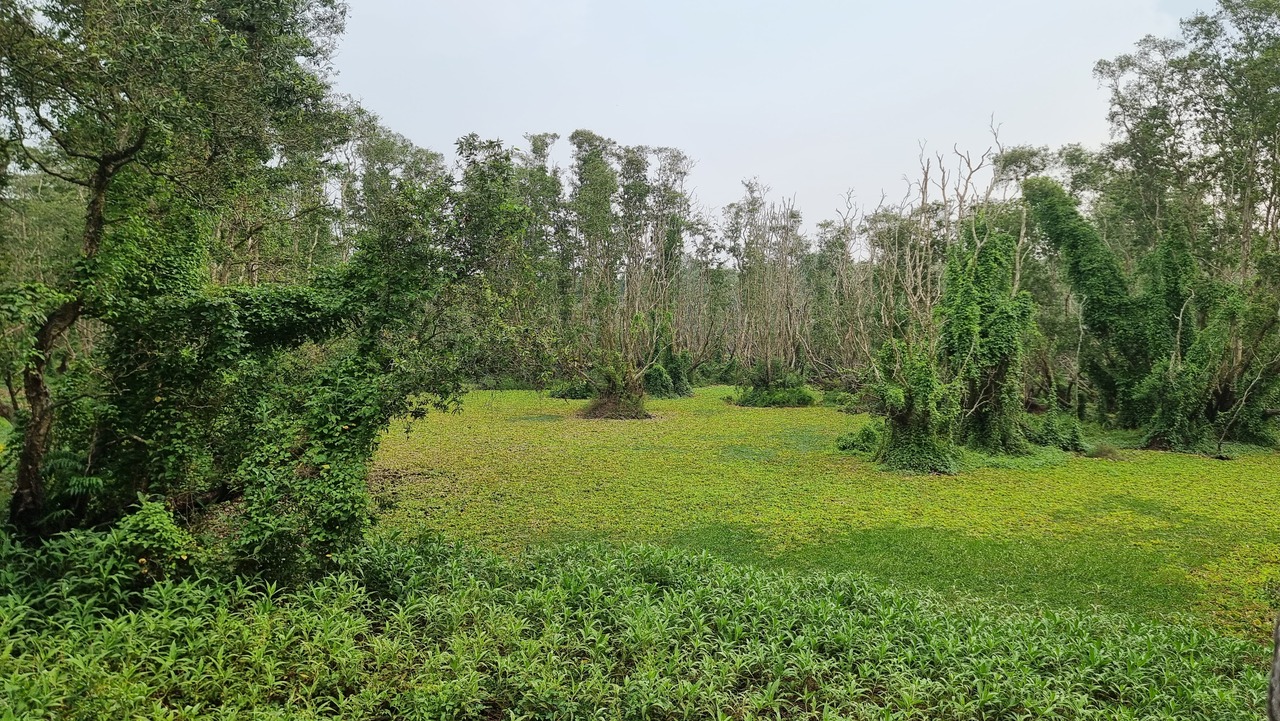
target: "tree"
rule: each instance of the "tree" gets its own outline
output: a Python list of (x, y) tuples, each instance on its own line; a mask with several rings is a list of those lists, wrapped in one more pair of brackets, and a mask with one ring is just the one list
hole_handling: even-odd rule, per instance
[(951, 375), (963, 385), (958, 433), (968, 446), (995, 453), (1016, 454), (1025, 451), (1026, 440), (1023, 433), (1025, 408), (1023, 368), (1025, 345), (1034, 323), (1034, 307), (1028, 292), (1015, 290), (1015, 267), (1018, 249), (1015, 235), (1000, 227), (999, 208), (986, 210), (966, 221), (957, 243), (953, 247), (945, 269), (944, 289), (939, 308), (941, 319), (941, 350)]
[[(26, 412), (9, 521), (27, 535), (36, 531), (46, 510), (42, 467), (52, 437), (55, 409), (48, 376), (55, 351), (84, 314), (99, 315), (105, 310), (94, 292), (117, 258), (107, 217), (119, 207), (123, 173), (145, 173), (164, 180), (195, 203), (213, 195), (243, 168), (246, 158), (269, 159), (276, 125), (310, 104), (323, 105), (324, 89), (314, 70), (325, 58), (324, 39), (340, 27), (341, 9), (324, 0), (271, 3), (111, 2), (39, 2), (35, 0), (9, 0), (0, 6), (0, 63), (7, 69), (0, 77), (0, 108), (7, 147), (17, 152), (19, 162), (30, 164), (49, 176), (84, 189), (84, 219), (76, 262), (34, 297), (33, 328), (22, 371)], [(57, 148), (55, 158), (37, 150), (37, 146)]]

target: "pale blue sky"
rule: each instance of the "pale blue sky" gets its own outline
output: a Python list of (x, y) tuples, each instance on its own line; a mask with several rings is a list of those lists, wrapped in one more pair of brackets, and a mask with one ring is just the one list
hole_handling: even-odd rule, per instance
[(692, 183), (700, 201), (717, 207), (738, 197), (742, 178), (758, 177), (780, 194), (794, 196), (810, 222), (832, 215), (846, 189), (853, 188), (860, 202), (874, 204), (884, 190), (900, 198), (905, 174), (914, 173), (920, 141), (943, 151), (955, 145), (978, 152), (990, 146), (988, 122), (994, 116), (1005, 144), (1101, 143), (1107, 139), (1106, 97), (1091, 73), (1094, 62), (1128, 51), (1144, 34), (1174, 35), (1179, 18), (1214, 5), (1210, 0), (905, 0), (894, 2), (815, 0), (638, 0), (628, 3), (599, 0), (352, 0), (347, 34), (337, 57), (338, 85), (418, 144), (448, 153), (455, 138), (470, 132), (523, 144), (523, 133), (588, 128), (626, 144), (679, 146), (697, 161)]

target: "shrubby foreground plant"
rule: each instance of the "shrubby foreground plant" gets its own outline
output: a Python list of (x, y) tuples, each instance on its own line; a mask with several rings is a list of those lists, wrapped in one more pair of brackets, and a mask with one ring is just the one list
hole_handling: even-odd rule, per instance
[(35, 550), (1, 547), (0, 628), (9, 641), (0, 657), (0, 714), (15, 718), (229, 718), (252, 712), (257, 718), (582, 718), (604, 713), (621, 718), (979, 718), (1256, 720), (1266, 689), (1256, 646), (1197, 629), (1105, 614), (1016, 610), (888, 590), (847, 575), (792, 576), (737, 568), (700, 556), (640, 547), (618, 550), (590, 547), (549, 549), (513, 562), (429, 539), (373, 542), (339, 558), (333, 575), (289, 590), (200, 576), (148, 582), (121, 531), (103, 536), (73, 534)]

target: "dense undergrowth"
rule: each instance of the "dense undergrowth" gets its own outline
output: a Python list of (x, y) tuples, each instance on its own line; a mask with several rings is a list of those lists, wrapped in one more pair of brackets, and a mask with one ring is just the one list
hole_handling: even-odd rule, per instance
[(819, 399), (807, 389), (805, 378), (802, 374), (790, 371), (780, 364), (767, 364), (761, 363), (744, 373), (739, 391), (736, 395), (729, 397), (729, 401), (738, 406), (759, 408), (774, 407), (806, 407), (815, 405)]
[[(538, 552), (514, 561), (432, 540), (375, 542), (339, 559), (325, 579), (290, 590), (200, 578), (152, 582), (124, 552), (120, 537), (83, 534), (31, 551), (4, 545), (0, 632), (7, 640), (0, 654), (0, 719), (197, 718), (573, 718), (1148, 719), (1256, 719), (1265, 687), (1257, 646), (1189, 626), (1165, 625), (1118, 615), (1014, 611), (1004, 606), (946, 603), (934, 595), (887, 590), (843, 573), (799, 576), (739, 568), (697, 555), (638, 546), (620, 550), (583, 547)], [(78, 570), (67, 575), (67, 557), (79, 559)]]

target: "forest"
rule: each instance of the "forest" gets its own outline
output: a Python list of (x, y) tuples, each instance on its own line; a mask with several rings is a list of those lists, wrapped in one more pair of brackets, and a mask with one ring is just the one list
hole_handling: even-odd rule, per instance
[(690, 190), (696, 160), (677, 148), (628, 144), (585, 129), (528, 133), (519, 142), (465, 135), (446, 153), (417, 146), (334, 87), (334, 56), (348, 10), (340, 0), (0, 0), (0, 490), (0, 718), (461, 718), (1256, 719), (1266, 712), (1271, 632), (1280, 598), (1280, 2), (1227, 0), (1183, 20), (1175, 38), (1146, 38), (1093, 70), (1110, 97), (1106, 145), (1006, 145), (923, 153), (898, 196), (810, 216), (760, 178), (744, 179), (737, 202), (710, 209)]

